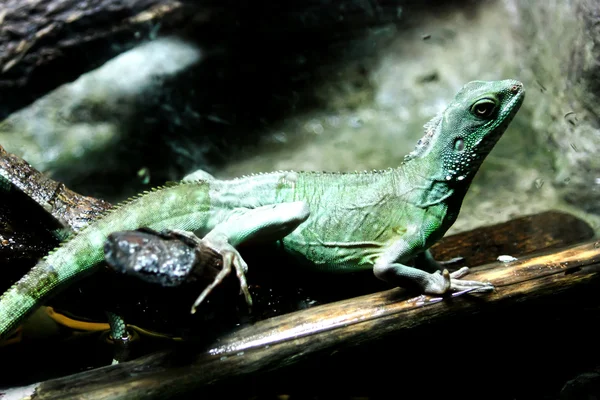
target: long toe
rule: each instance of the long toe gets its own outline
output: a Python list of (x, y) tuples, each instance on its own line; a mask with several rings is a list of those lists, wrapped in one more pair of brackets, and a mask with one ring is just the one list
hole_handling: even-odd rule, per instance
[(463, 267), (458, 270), (451, 273), (450, 276), (453, 279), (459, 279), (469, 273), (469, 268), (465, 266), (466, 267)]
[(474, 289), (469, 292), (489, 292), (494, 290), (494, 286), (488, 282), (475, 281), (454, 279), (452, 282), (452, 291), (461, 291), (471, 289)]

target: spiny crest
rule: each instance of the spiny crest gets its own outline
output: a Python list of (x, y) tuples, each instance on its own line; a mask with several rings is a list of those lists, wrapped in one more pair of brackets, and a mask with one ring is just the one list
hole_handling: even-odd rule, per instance
[(318, 176), (321, 175), (346, 175), (351, 174), (355, 175), (368, 174), (379, 174), (391, 171), (394, 168), (389, 167), (385, 169), (375, 169), (359, 171), (357, 170), (348, 172), (340, 171), (302, 171), (302, 173)]
[(275, 174), (288, 173), (306, 173), (306, 171), (284, 170), (275, 170), (277, 171), (262, 172), (258, 172), (247, 174), (242, 175), (232, 178), (232, 180), (237, 180), (255, 177), (259, 177), (271, 175)]
[(298, 173), (308, 175), (315, 177), (333, 175), (363, 174), (377, 174), (386, 172), (391, 170), (394, 168), (388, 168), (386, 169), (377, 169), (358, 171), (352, 171), (348, 172), (342, 171), (309, 171), (281, 170), (266, 172), (250, 173), (252, 174), (243, 175), (233, 178), (233, 180), (237, 180), (247, 178), (257, 177), (264, 176), (272, 174), (291, 173)]
[(47, 261), (48, 257), (52, 256), (55, 252), (56, 252), (68, 241), (77, 235), (73, 235), (73, 236), (62, 242), (57, 246), (46, 254), (42, 259), (43, 261)]
[(405, 156), (404, 161), (409, 161), (417, 157), (425, 151), (428, 147), (431, 142), (436, 130), (440, 123), (443, 117), (443, 112), (440, 112), (433, 118), (424, 125), (424, 136), (420, 139), (418, 141), (415, 148), (412, 152)]
[(119, 210), (135, 201), (148, 194), (172, 187), (190, 183), (195, 183), (193, 182), (176, 182), (170, 181), (160, 186), (154, 187), (149, 190), (144, 191), (133, 196), (121, 202), (106, 210), (101, 214), (100, 218), (106, 217), (108, 215), (118, 210)]
[(72, 233), (56, 247), (41, 259), (45, 260), (52, 255), (67, 243), (71, 241), (95, 225), (95, 223), (137, 200), (147, 194), (168, 188), (185, 184), (195, 183), (197, 182), (173, 182), (171, 181), (164, 184), (142, 192), (135, 195), (107, 209), (98, 215), (99, 216), (78, 232), (74, 232)]
[[(246, 178), (254, 177), (259, 176), (263, 176), (280, 172), (285, 172), (283, 171), (273, 171), (269, 172), (258, 172), (254, 173), (246, 174), (233, 178), (233, 180), (238, 180)], [(286, 171), (289, 172), (294, 172), (292, 171)]]

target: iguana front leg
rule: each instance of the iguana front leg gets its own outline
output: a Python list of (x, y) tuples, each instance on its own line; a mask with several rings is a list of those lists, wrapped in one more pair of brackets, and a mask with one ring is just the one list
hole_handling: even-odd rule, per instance
[(411, 267), (398, 262), (404, 259), (413, 252), (416, 246), (405, 239), (401, 238), (395, 242), (383, 253), (376, 260), (373, 270), (376, 277), (397, 286), (417, 286), (422, 293), (429, 294), (444, 294), (450, 291), (454, 292), (467, 290), (479, 292), (490, 291), (494, 289), (492, 283), (467, 280), (461, 280), (469, 271), (468, 267), (463, 267), (456, 271), (449, 273), (441, 264), (434, 260), (428, 249), (415, 255), (415, 266)]
[(280, 239), (292, 232), (299, 225), (309, 217), (309, 210), (306, 202), (291, 202), (270, 205), (249, 209), (236, 209), (232, 215), (222, 222), (218, 224), (206, 235), (201, 240), (202, 244), (211, 248), (223, 256), (223, 266), (221, 271), (209, 286), (204, 289), (192, 306), (191, 313), (195, 313), (196, 309), (206, 297), (230, 272), (233, 266), (240, 281), (241, 289), (249, 306), (251, 306), (252, 302), (245, 276), (247, 265), (236, 248), (239, 244), (250, 241), (272, 241)]

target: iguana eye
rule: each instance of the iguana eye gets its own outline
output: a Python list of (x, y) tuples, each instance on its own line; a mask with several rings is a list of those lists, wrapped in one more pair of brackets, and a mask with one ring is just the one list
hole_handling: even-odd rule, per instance
[(461, 138), (456, 138), (454, 144), (454, 150), (460, 152), (464, 150), (464, 140)]
[(491, 116), (494, 111), (496, 107), (496, 103), (493, 99), (485, 98), (478, 101), (472, 105), (471, 109), (471, 113), (476, 116), (482, 118), (487, 118)]

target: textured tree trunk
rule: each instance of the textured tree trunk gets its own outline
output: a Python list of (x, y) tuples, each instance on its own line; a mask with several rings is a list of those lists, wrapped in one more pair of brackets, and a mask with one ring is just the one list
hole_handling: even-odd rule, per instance
[(184, 6), (176, 0), (3, 0), (0, 5), (0, 120), (62, 84), (71, 81), (138, 43), (147, 40), (159, 27), (162, 33), (179, 27), (195, 15), (184, 12)]

